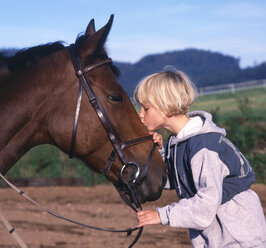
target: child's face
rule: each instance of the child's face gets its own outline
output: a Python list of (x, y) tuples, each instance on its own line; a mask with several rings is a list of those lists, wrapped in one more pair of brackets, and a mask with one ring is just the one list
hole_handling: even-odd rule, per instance
[(166, 117), (162, 115), (159, 111), (150, 104), (149, 103), (145, 103), (141, 105), (141, 110), (140, 108), (139, 116), (141, 120), (142, 124), (143, 123), (149, 132), (154, 131), (159, 128), (163, 127), (166, 119)]

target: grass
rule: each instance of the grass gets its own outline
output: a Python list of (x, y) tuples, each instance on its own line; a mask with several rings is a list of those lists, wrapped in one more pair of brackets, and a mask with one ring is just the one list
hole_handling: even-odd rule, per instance
[(237, 115), (241, 115), (241, 112), (239, 108), (240, 101), (244, 99), (248, 99), (248, 105), (245, 111), (250, 111), (250, 108), (256, 111), (252, 111), (252, 116), (258, 120), (266, 121), (266, 88), (257, 88), (255, 89), (247, 90), (243, 91), (239, 91), (235, 93), (225, 93), (212, 95), (200, 96), (195, 103), (191, 106), (191, 110), (203, 110), (212, 113), (218, 110), (220, 115), (227, 119)]

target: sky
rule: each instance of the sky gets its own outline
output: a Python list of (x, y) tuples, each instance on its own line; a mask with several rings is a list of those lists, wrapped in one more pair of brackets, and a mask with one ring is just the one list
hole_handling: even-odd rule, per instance
[(106, 44), (109, 56), (115, 61), (135, 63), (145, 56), (151, 54), (156, 54), (193, 48), (225, 54), (240, 59), (240, 66), (243, 68), (256, 65), (266, 61), (266, 0), (136, 0), (132, 1), (120, 0), (0, 0), (0, 48), (23, 48), (58, 41), (65, 41), (66, 45), (74, 42), (78, 34), (84, 32), (89, 22), (93, 17), (97, 31), (106, 24), (111, 14), (114, 14), (114, 22)]

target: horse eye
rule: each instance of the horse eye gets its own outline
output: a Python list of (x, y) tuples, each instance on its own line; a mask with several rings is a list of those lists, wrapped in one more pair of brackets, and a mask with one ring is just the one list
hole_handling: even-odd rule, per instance
[(114, 94), (112, 95), (108, 95), (107, 98), (112, 101), (118, 102), (122, 102), (123, 100), (123, 99), (122, 95), (118, 94)]

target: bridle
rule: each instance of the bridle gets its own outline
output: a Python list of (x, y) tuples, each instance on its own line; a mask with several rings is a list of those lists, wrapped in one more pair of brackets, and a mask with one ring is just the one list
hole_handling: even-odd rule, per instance
[[(152, 139), (152, 135), (145, 136), (133, 139), (126, 142), (123, 142), (109, 118), (104, 109), (86, 78), (85, 74), (96, 69), (101, 66), (112, 63), (110, 58), (105, 59), (98, 63), (86, 67), (82, 69), (79, 57), (74, 44), (73, 44), (68, 47), (68, 51), (79, 81), (79, 87), (72, 136), (69, 155), (71, 159), (74, 154), (79, 115), (82, 97), (82, 91), (84, 89), (92, 106), (100, 120), (113, 147), (114, 148), (109, 157), (105, 167), (102, 173), (107, 176), (117, 156), (122, 164), (120, 172), (118, 185), (115, 185), (121, 197), (127, 205), (137, 212), (138, 208), (142, 210), (141, 205), (137, 198), (136, 191), (136, 186), (142, 183), (146, 176), (148, 168), (155, 150), (156, 145), (154, 143), (143, 169), (135, 162), (128, 161), (124, 155), (123, 150), (129, 147)], [(35, 201), (11, 183), (0, 173), (0, 177), (12, 188), (19, 194), (49, 214), (57, 218), (85, 227), (101, 231), (126, 233), (130, 236), (132, 232), (138, 230), (138, 232), (134, 239), (129, 246), (129, 248), (133, 247), (138, 240), (142, 233), (144, 227), (136, 228), (130, 228), (122, 230), (106, 229), (84, 224), (68, 218), (54, 212)], [(26, 244), (22, 240), (4, 216), (0, 212), (0, 218), (4, 224), (22, 248), (27, 248)], [(136, 171), (133, 176), (133, 179), (127, 179), (125, 175), (127, 175), (126, 169), (134, 167)], [(125, 193), (129, 194), (130, 200), (126, 197)]]
[[(113, 147), (114, 148), (110, 155), (108, 159), (105, 167), (102, 173), (103, 175), (107, 176), (110, 170), (113, 163), (117, 156), (122, 164), (122, 168), (120, 172), (120, 179), (123, 184), (139, 184), (143, 181), (146, 176), (147, 171), (153, 154), (156, 146), (154, 143), (143, 170), (141, 172), (140, 166), (135, 162), (128, 162), (123, 152), (123, 150), (131, 146), (148, 140), (152, 140), (152, 135), (145, 136), (137, 138), (124, 142), (121, 139), (103, 107), (85, 76), (85, 74), (94, 70), (103, 65), (112, 63), (112, 59), (108, 58), (100, 62), (86, 67), (82, 70), (80, 60), (78, 54), (74, 45), (73, 44), (68, 47), (69, 54), (78, 78), (79, 80), (79, 85), (77, 102), (74, 121), (71, 143), (70, 148), (69, 157), (72, 158), (74, 154), (79, 115), (83, 89), (84, 89), (92, 106), (100, 120)], [(137, 170), (134, 179), (130, 182), (126, 181), (123, 176), (123, 171), (129, 166), (134, 166)]]
[[(105, 167), (101, 174), (107, 176), (117, 156), (122, 164), (119, 177), (119, 184), (115, 185), (121, 197), (127, 205), (137, 212), (137, 208), (142, 209), (140, 203), (137, 198), (136, 191), (136, 186), (141, 184), (144, 180), (156, 146), (154, 143), (143, 169), (135, 162), (128, 161), (122, 150), (145, 141), (152, 140), (152, 135), (145, 136), (133, 139), (126, 142), (123, 142), (99, 100), (98, 99), (90, 84), (85, 76), (85, 74), (90, 72), (104, 65), (113, 63), (111, 59), (107, 58), (97, 63), (88, 66), (82, 69), (80, 59), (74, 43), (68, 47), (69, 54), (77, 76), (79, 80), (79, 84), (77, 101), (70, 148), (69, 157), (72, 158), (74, 154), (78, 122), (83, 90), (84, 89), (93, 108), (100, 120), (113, 147), (113, 150), (108, 159)], [(128, 180), (125, 176), (127, 174), (127, 170), (133, 167), (136, 171), (132, 179)], [(137, 236), (140, 236), (143, 228), (140, 228)], [(129, 195), (130, 199), (126, 198), (125, 190)], [(135, 243), (139, 237), (136, 237)]]

